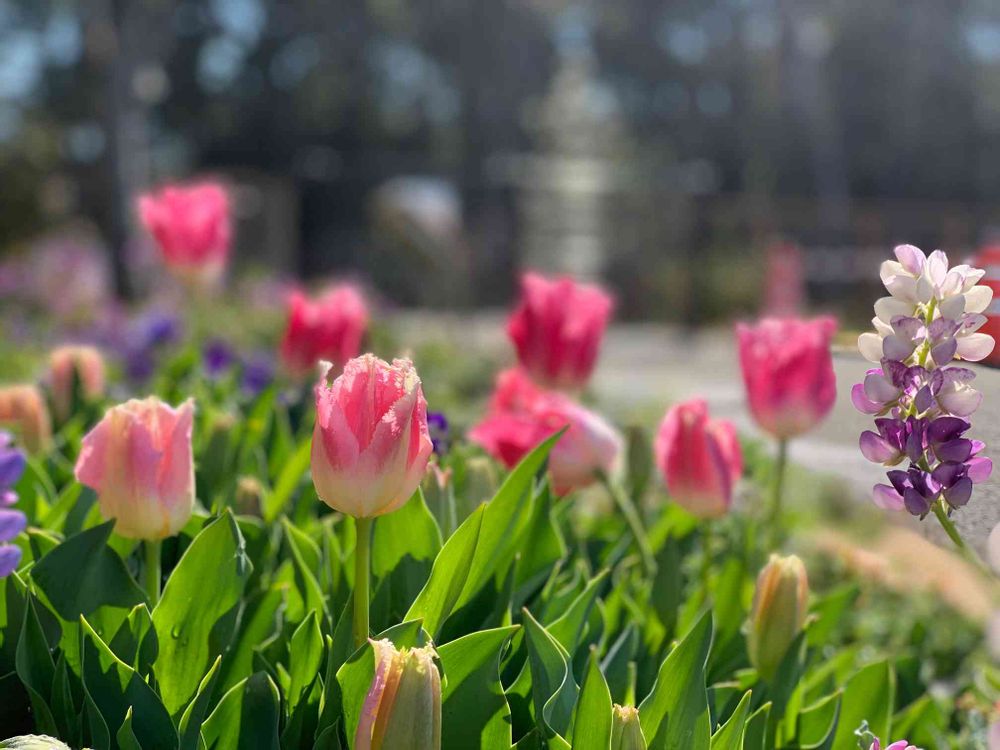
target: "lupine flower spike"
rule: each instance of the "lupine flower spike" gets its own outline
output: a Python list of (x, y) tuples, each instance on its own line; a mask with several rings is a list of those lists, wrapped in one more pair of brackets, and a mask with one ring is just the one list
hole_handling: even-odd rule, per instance
[(958, 546), (965, 549), (948, 516), (969, 502), (974, 485), (987, 480), (992, 470), (992, 461), (981, 454), (985, 444), (966, 435), (971, 427), (970, 419), (983, 398), (971, 385), (976, 373), (952, 362), (981, 360), (993, 350), (994, 340), (978, 330), (987, 321), (983, 313), (992, 299), (992, 289), (979, 283), (985, 271), (962, 264), (949, 268), (947, 255), (939, 249), (927, 256), (915, 246), (903, 245), (895, 249), (896, 260), (883, 262), (880, 276), (890, 294), (875, 303), (874, 332), (862, 334), (858, 341), (861, 354), (878, 366), (868, 370), (863, 381), (852, 389), (852, 400), (858, 411), (875, 416), (875, 430), (863, 432), (859, 447), (866, 458), (887, 467), (889, 484), (877, 484), (872, 491), (875, 504), (885, 509), (904, 510), (923, 519), (932, 510)]
[(26, 526), (26, 518), (24, 514), (9, 507), (17, 501), (18, 497), (13, 488), (22, 475), (26, 467), (26, 458), (24, 453), (13, 446), (12, 436), (5, 432), (0, 432), (0, 578), (10, 575), (16, 568), (21, 558), (21, 548), (8, 543), (20, 534)]

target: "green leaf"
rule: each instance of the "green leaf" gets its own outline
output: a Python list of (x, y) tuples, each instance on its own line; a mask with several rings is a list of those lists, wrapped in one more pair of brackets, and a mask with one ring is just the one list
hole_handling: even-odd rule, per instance
[(442, 748), (509, 748), (511, 744), (510, 710), (499, 679), (499, 663), (502, 650), (513, 634), (518, 630), (518, 625), (472, 633), (440, 646), (437, 650), (447, 680), (442, 692)]
[(76, 622), (81, 615), (88, 617), (100, 607), (105, 606), (130, 609), (146, 599), (144, 592), (136, 585), (122, 560), (107, 544), (115, 523), (110, 521), (74, 535), (49, 552), (33, 566), (30, 572), (31, 577), (61, 619), (67, 622)]
[(886, 660), (867, 665), (850, 678), (844, 688), (840, 712), (840, 720), (833, 747), (849, 747), (848, 743), (854, 740), (853, 732), (863, 721), (867, 721), (873, 734), (879, 737), (888, 738), (891, 733), (891, 725), (895, 696), (895, 674), (891, 664)]
[(278, 631), (279, 610), (283, 602), (287, 584), (274, 584), (269, 588), (250, 597), (245, 603), (239, 632), (234, 642), (223, 657), (217, 689), (224, 693), (239, 682), (249, 677), (253, 671), (253, 648), (266, 641)]
[(312, 440), (311, 435), (299, 444), (294, 452), (284, 464), (279, 475), (273, 491), (265, 495), (262, 502), (262, 514), (266, 523), (270, 524), (281, 514), (299, 486), (310, 465)]
[(426, 630), (436, 638), (444, 622), (454, 609), (464, 588), (475, 553), (483, 522), (486, 506), (482, 505), (467, 518), (447, 541), (435, 559), (429, 579), (405, 615), (405, 620), (422, 619)]
[(117, 658), (85, 619), (81, 615), (83, 684), (86, 692), (99, 712), (107, 727), (121, 727), (131, 707), (141, 719), (141, 723), (133, 728), (140, 744), (144, 750), (175, 750), (178, 742), (177, 735), (167, 710), (150, 687), (132, 668)]
[(29, 595), (24, 613), (24, 618), (17, 647), (16, 658), (17, 673), (29, 695), (35, 718), (35, 730), (45, 733), (58, 734), (58, 729), (50, 706), (51, 690), (55, 675), (55, 666), (44, 634), (36, 612), (35, 598)]
[(317, 613), (313, 610), (294, 632), (289, 644), (290, 663), (289, 667), (290, 685), (286, 698), (289, 713), (293, 712), (305, 693), (313, 683), (322, 665), (324, 654), (324, 641), (318, 624)]
[(295, 582), (305, 604), (304, 618), (306, 612), (319, 612), (326, 616), (327, 612), (325, 596), (314, 572), (319, 570), (320, 552), (315, 543), (293, 525), (287, 518), (282, 518), (282, 525), (285, 532), (285, 538), (292, 553), (295, 575)]
[(709, 710), (705, 670), (713, 633), (711, 612), (706, 612), (661, 664), (653, 689), (639, 707), (642, 730), (651, 750), (709, 750), (711, 738), (711, 722)]
[(573, 601), (561, 616), (546, 627), (548, 631), (572, 657), (576, 650), (597, 597), (610, 571), (604, 570), (589, 580), (584, 589)]
[(750, 708), (751, 691), (747, 691), (741, 699), (737, 707), (726, 723), (720, 727), (711, 738), (711, 750), (743, 750), (746, 724)]
[(202, 680), (195, 696), (186, 708), (178, 725), (180, 736), (179, 750), (198, 750), (201, 737), (200, 731), (209, 709), (215, 683), (217, 679), (222, 658), (218, 656), (209, 671)]
[(258, 672), (240, 682), (227, 692), (211, 715), (203, 723), (201, 733), (206, 747), (210, 750), (279, 750), (278, 732), (280, 715), (280, 701), (278, 689), (270, 677), (264, 672)]
[(124, 721), (116, 734), (116, 739), (118, 744), (119, 750), (143, 750), (142, 746), (134, 733), (132, 725), (133, 721), (133, 708), (129, 707)]
[(610, 692), (598, 662), (596, 649), (592, 647), (588, 661), (587, 669), (576, 708), (573, 730), (573, 750), (607, 750), (610, 746), (612, 731), (612, 701)]
[(118, 658), (131, 666), (141, 674), (148, 674), (156, 658), (158, 650), (157, 637), (148, 608), (144, 603), (136, 605), (125, 619), (109, 642), (109, 646)]
[(372, 547), (372, 573), (376, 579), (380, 579), (391, 573), (404, 558), (409, 557), (415, 560), (433, 560), (441, 548), (441, 535), (436, 521), (426, 505), (419, 487), (410, 500), (397, 511), (377, 518), (374, 525), (374, 539)]
[[(838, 691), (800, 713), (798, 720), (798, 745), (802, 748), (831, 748), (837, 728), (841, 705), (842, 694)], [(849, 747), (857, 747), (857, 739), (852, 731), (846, 741), (850, 742)]]
[(503, 571), (509, 565), (530, 522), (536, 476), (541, 472), (552, 448), (565, 432), (564, 428), (541, 443), (518, 463), (508, 476), (492, 500), (486, 503), (481, 531), (477, 540), (474, 555), (463, 590), (455, 606), (457, 608), (470, 601), (481, 588), (499, 571)]
[(764, 704), (751, 714), (746, 724), (744, 740), (744, 750), (770, 750), (766, 744), (770, 713), (772, 704), (768, 702)]
[(154, 670), (163, 701), (171, 715), (177, 715), (189, 702), (211, 664), (229, 642), (229, 634), (215, 632), (220, 622), (225, 626), (224, 618), (239, 604), (245, 583), (251, 572), (251, 564), (244, 554), (242, 537), (232, 514), (227, 510), (223, 515), (204, 527), (185, 552), (166, 584), (160, 601), (153, 613), (153, 621), (159, 641), (159, 651)]
[(569, 663), (569, 655), (556, 639), (525, 609), (523, 614), (535, 716), (535, 720), (547, 739), (554, 735), (565, 736), (569, 731), (578, 691)]

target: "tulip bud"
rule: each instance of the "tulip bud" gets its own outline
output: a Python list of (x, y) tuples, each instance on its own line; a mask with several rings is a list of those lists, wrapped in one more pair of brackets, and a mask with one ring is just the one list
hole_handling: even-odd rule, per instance
[(742, 473), (742, 455), (735, 428), (729, 421), (709, 419), (707, 404), (703, 400), (694, 399), (674, 406), (668, 410), (659, 428), (654, 447), (655, 459), (673, 500), (692, 514), (702, 518), (720, 517), (726, 513), (732, 503), (735, 485)]
[(426, 404), (417, 372), (409, 360), (396, 359), (390, 364), (369, 353), (347, 363), (342, 374), (329, 386), (327, 378), (331, 365), (325, 362), (321, 378), (315, 389), (317, 414), (312, 446), (312, 476), (319, 498), (334, 509), (357, 518), (369, 518), (394, 511), (407, 502), (423, 477), (432, 448), (426, 417)]
[(613, 718), (611, 742), (610, 746), (611, 750), (646, 750), (647, 746), (640, 724), (638, 709), (632, 706), (623, 706), (616, 704), (613, 707)]
[(288, 299), (288, 317), (286, 329), (280, 347), (280, 353), (285, 366), (291, 373), (300, 376), (311, 374), (321, 360), (331, 361), (339, 368), (358, 355), (368, 322), (368, 311), (361, 290), (352, 284), (343, 284), (331, 288), (314, 300), (299, 292), (293, 292)]
[(255, 476), (240, 476), (237, 481), (234, 504), (237, 513), (244, 515), (261, 516), (264, 490), (262, 484)]
[(138, 199), (138, 212), (141, 223), (154, 239), (168, 268), (182, 280), (202, 284), (210, 284), (220, 277), (225, 267), (231, 243), (231, 227), (229, 197), (224, 187), (214, 181), (188, 185), (168, 185), (158, 192), (145, 194)]
[(794, 555), (783, 557), (773, 554), (758, 576), (750, 616), (747, 643), (750, 659), (760, 675), (767, 680), (772, 679), (790, 647), (802, 629), (806, 620), (809, 590), (806, 569), (801, 559)]
[(13, 385), (0, 388), (0, 426), (11, 429), (19, 438), (24, 447), (31, 453), (43, 452), (50, 446), (52, 434), (51, 419), (44, 399), (38, 388), (32, 385)]
[(397, 649), (390, 640), (369, 641), (375, 652), (375, 675), (363, 705), (354, 743), (355, 750), (391, 750), (404, 747), (410, 750), (441, 750), (441, 690), (440, 673), (434, 661), (436, 654), (432, 646), (409, 649)]
[(105, 388), (105, 366), (103, 358), (99, 350), (90, 346), (63, 346), (52, 351), (50, 355), (50, 380), (54, 410), (58, 419), (64, 421), (70, 417), (74, 404), (74, 381), (79, 383), (80, 395), (88, 401), (97, 399), (103, 396)]
[(192, 449), (193, 403), (190, 399), (175, 409), (153, 396), (142, 400), (134, 399), (108, 410), (104, 418), (84, 437), (75, 470), (78, 481), (96, 491), (103, 518), (116, 520), (115, 532), (126, 537), (145, 540), (158, 540), (177, 534), (190, 518), (194, 502), (194, 475)]
[(507, 332), (516, 349), (519, 362), (535, 381), (544, 387), (572, 391), (581, 390), (587, 383), (594, 368), (607, 324), (614, 305), (611, 296), (597, 286), (581, 284), (568, 277), (549, 279), (530, 271), (521, 278), (521, 300), (508, 321)]

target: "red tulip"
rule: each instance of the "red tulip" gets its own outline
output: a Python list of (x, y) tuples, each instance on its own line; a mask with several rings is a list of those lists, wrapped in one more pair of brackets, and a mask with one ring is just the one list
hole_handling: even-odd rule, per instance
[(105, 393), (105, 367), (104, 360), (99, 350), (90, 346), (61, 346), (50, 353), (50, 380), (53, 404), (57, 417), (61, 420), (68, 419), (72, 408), (74, 375), (78, 378), (82, 395), (87, 399), (97, 399)]
[(153, 541), (176, 535), (191, 517), (195, 496), (194, 469), (192, 453), (193, 403), (190, 399), (175, 409), (153, 396), (140, 400), (134, 399), (108, 410), (104, 418), (84, 437), (75, 470), (78, 481), (95, 490), (103, 518), (116, 520), (115, 531), (125, 537)]
[(229, 198), (224, 186), (215, 182), (203, 182), (190, 185), (167, 185), (158, 192), (142, 195), (138, 201), (139, 218), (144, 227), (155, 239), (166, 265), (182, 279), (204, 283), (210, 283), (218, 279), (225, 267), (231, 244), (231, 227)]
[(409, 360), (397, 359), (390, 364), (370, 354), (348, 361), (342, 373), (330, 386), (327, 382), (330, 363), (324, 363), (325, 371), (315, 389), (317, 416), (312, 445), (312, 476), (319, 498), (332, 508), (357, 518), (370, 518), (394, 511), (408, 501), (424, 475), (432, 449), (427, 423), (426, 404), (417, 372)]
[(290, 295), (288, 305), (288, 321), (280, 349), (282, 358), (287, 368), (297, 375), (311, 374), (320, 360), (330, 361), (340, 368), (349, 360), (358, 355), (368, 322), (368, 313), (364, 298), (360, 290), (352, 284), (344, 284), (330, 288), (314, 301), (298, 290)]
[(807, 431), (824, 419), (833, 406), (836, 395), (836, 384), (829, 343), (837, 328), (834, 317), (822, 317), (812, 320), (765, 318), (755, 325), (738, 324), (737, 329), (740, 360), (750, 408), (754, 418), (762, 429), (781, 439), (793, 437)]
[(688, 511), (702, 518), (720, 517), (727, 512), (732, 502), (734, 486), (742, 474), (742, 455), (734, 426), (728, 421), (710, 419), (706, 403), (699, 398), (673, 406), (668, 410), (660, 426), (654, 448), (655, 458), (672, 498)]
[(622, 439), (618, 432), (599, 415), (585, 408), (563, 395), (538, 389), (519, 368), (500, 372), (488, 415), (470, 431), (469, 438), (511, 469), (538, 444), (564, 427), (569, 428), (552, 449), (549, 464), (554, 490), (559, 496), (592, 483), (600, 472), (610, 473), (614, 470), (622, 451)]
[(520, 364), (538, 384), (548, 388), (571, 391), (580, 390), (586, 385), (593, 371), (613, 304), (611, 296), (597, 286), (581, 284), (567, 277), (550, 279), (529, 271), (521, 278), (521, 299), (508, 321), (507, 332), (516, 349)]

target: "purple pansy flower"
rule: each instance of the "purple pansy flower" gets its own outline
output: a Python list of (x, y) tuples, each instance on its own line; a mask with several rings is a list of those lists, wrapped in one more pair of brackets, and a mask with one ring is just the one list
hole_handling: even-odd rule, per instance
[(441, 455), (447, 451), (450, 438), (450, 427), (449, 422), (446, 416), (443, 412), (429, 412), (427, 414), (428, 429), (432, 441), (434, 453)]

